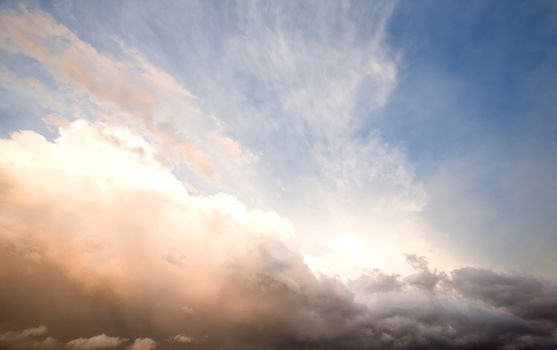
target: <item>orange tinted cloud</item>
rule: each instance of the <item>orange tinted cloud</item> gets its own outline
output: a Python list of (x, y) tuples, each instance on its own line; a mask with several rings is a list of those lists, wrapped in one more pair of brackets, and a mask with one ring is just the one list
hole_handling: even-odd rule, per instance
[[(544, 310), (555, 309), (554, 284), (521, 276), (513, 277), (477, 269), (464, 269), (448, 274), (429, 268), (425, 259), (411, 255), (407, 258), (416, 271), (405, 278), (376, 271), (346, 285), (333, 277), (312, 275), (298, 250), (291, 222), (273, 212), (247, 209), (244, 204), (230, 195), (194, 196), (158, 161), (157, 152), (145, 140), (126, 129), (111, 127), (105, 124), (77, 121), (60, 128), (60, 137), (50, 141), (32, 131), (18, 132), (0, 142), (0, 279), (4, 287), (0, 292), (0, 346), (10, 349), (48, 348), (52, 349), (105, 347), (143, 349), (179, 347), (248, 349), (313, 348), (333, 349), (442, 347), (447, 348), (494, 347), (510, 345), (541, 346), (551, 340), (557, 320)], [(544, 305), (534, 312), (525, 312), (525, 305)], [(483, 288), (466, 288), (479, 282)], [(499, 293), (503, 282), (506, 289)]]
[[(125, 59), (118, 59), (101, 52), (81, 39), (66, 27), (56, 22), (46, 14), (25, 11), (15, 12), (6, 11), (0, 14), (0, 48), (29, 56), (41, 63), (44, 68), (62, 84), (66, 84), (85, 92), (94, 102), (114, 108), (145, 128), (164, 145), (180, 155), (197, 174), (209, 180), (219, 177), (217, 168), (209, 153), (222, 151), (225, 156), (229, 155), (227, 149), (222, 150), (222, 141), (216, 144), (213, 151), (202, 149), (215, 140), (209, 139), (205, 145), (194, 144), (195, 131), (217, 135), (218, 140), (225, 140), (234, 147), (235, 156), (243, 159), (242, 151), (236, 141), (220, 134), (202, 114), (196, 104), (195, 97), (170, 75), (147, 60), (138, 52), (131, 49), (122, 48)], [(187, 123), (187, 133), (180, 127), (181, 123)]]

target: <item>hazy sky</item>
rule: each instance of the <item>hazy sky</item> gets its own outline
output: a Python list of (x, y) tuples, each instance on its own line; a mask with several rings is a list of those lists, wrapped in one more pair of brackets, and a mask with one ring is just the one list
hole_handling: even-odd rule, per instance
[(557, 83), (557, 4), (553, 1), (500, 1), (175, 1), (1, 2), (0, 9), (0, 285), (0, 348), (167, 349), (557, 348)]

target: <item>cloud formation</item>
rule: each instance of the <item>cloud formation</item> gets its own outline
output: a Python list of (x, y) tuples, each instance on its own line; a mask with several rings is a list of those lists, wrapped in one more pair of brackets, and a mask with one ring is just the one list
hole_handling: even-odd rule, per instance
[(481, 300), (488, 304), (505, 310), (521, 318), (557, 323), (557, 285), (553, 283), (548, 283), (533, 277), (519, 275), (501, 274), (488, 270), (473, 268), (463, 268), (451, 272), (452, 277), (451, 281), (453, 288), (464, 296)]
[[(0, 24), (2, 33), (0, 43), (2, 49), (29, 57), (39, 62), (46, 71), (62, 85), (67, 85), (87, 96), (90, 102), (99, 106), (93, 109), (98, 114), (112, 115), (112, 120), (124, 114), (127, 121), (134, 123), (150, 134), (172, 153), (178, 153), (197, 174), (209, 180), (219, 176), (215, 158), (224, 158), (241, 163), (255, 161), (255, 156), (242, 148), (237, 141), (223, 134), (211, 119), (204, 116), (196, 102), (196, 98), (173, 77), (149, 61), (138, 52), (119, 43), (122, 57), (117, 58), (100, 51), (78, 37), (75, 33), (46, 14), (23, 9), (19, 11), (2, 11)], [(212, 138), (199, 138), (200, 133), (212, 134)], [(185, 120), (188, 125), (187, 129), (181, 126)], [(102, 106), (110, 109), (111, 113), (106, 113)]]
[(157, 345), (155, 341), (149, 338), (139, 338), (134, 341), (134, 342), (129, 348), (129, 350), (151, 350), (156, 349)]
[(85, 350), (102, 349), (111, 348), (115, 348), (119, 347), (129, 341), (126, 338), (112, 337), (105, 334), (102, 334), (88, 338), (81, 337), (70, 341), (65, 346), (70, 349)]
[(448, 273), (430, 268), (427, 259), (413, 255), (406, 257), (415, 271), (406, 277), (374, 270), (346, 283), (327, 275), (315, 276), (305, 264), (291, 223), (275, 213), (248, 209), (231, 195), (200, 196), (191, 194), (158, 159), (156, 150), (135, 133), (105, 124), (77, 121), (61, 128), (59, 137), (50, 142), (33, 131), (18, 132), (0, 142), (0, 279), (5, 287), (0, 292), (0, 342), (4, 348), (68, 348), (90, 349), (103, 346), (124, 349), (180, 348), (207, 349), (354, 349), (371, 348), (394, 349), (465, 349), (556, 348), (555, 283), (526, 276), (503, 274), (483, 269), (462, 268)]
[[(289, 168), (300, 173), (301, 180), (292, 182), (288, 177), (280, 178), (288, 188), (306, 193), (310, 196), (322, 196), (321, 202), (311, 204), (332, 211), (339, 210), (337, 202), (358, 208), (368, 216), (378, 208), (362, 207), (361, 195), (371, 193), (387, 202), (397, 210), (414, 211), (422, 207), (424, 198), (402, 151), (391, 145), (369, 124), (375, 113), (384, 107), (398, 82), (398, 55), (387, 48), (385, 42), (385, 28), (395, 4), (391, 2), (374, 2), (363, 14), (355, 4), (323, 1), (317, 7), (278, 3), (270, 5), (246, 2), (236, 3), (239, 35), (231, 36), (225, 46), (224, 84), (228, 89), (241, 91), (243, 95), (233, 97), (239, 100), (241, 115), (237, 117), (239, 125), (248, 124), (258, 128), (249, 138), (265, 137), (274, 141), (270, 145), (281, 144), (286, 133), (290, 142), (279, 151), (263, 143), (261, 145), (269, 159), (290, 163)], [(355, 209), (345, 215), (355, 215)]]
[[(382, 262), (381, 267), (405, 266), (402, 253), (408, 250), (423, 253), (429, 248), (422, 238), (420, 224), (414, 217), (423, 207), (425, 198), (402, 149), (390, 144), (370, 123), (376, 112), (386, 105), (399, 80), (399, 55), (386, 46), (386, 25), (394, 6), (392, 2), (375, 2), (363, 13), (351, 3), (321, 2), (315, 15), (304, 4), (263, 4), (240, 2), (231, 5), (222, 21), (214, 22), (215, 10), (212, 5), (185, 2), (178, 12), (170, 10), (163, 16), (153, 16), (150, 5), (127, 10), (107, 4), (105, 13), (123, 14), (133, 22), (141, 17), (141, 31), (136, 36), (155, 35), (156, 43), (131, 40), (125, 35), (108, 26), (91, 33), (61, 8), (66, 15), (41, 11), (35, 6), (3, 11), (1, 46), (3, 53), (24, 63), (6, 66), (6, 90), (40, 105), (45, 113), (36, 112), (36, 118), (57, 126), (78, 119), (118, 124), (142, 135), (159, 151), (160, 162), (172, 167), (191, 193), (233, 193), (251, 206), (280, 210), (305, 232), (299, 241), (318, 258), (328, 247), (313, 243), (317, 240), (334, 240), (338, 235), (353, 234), (363, 241), (373, 259), (366, 260), (366, 268)], [(172, 46), (177, 56), (166, 57), (152, 50), (160, 44)], [(321, 259), (318, 264), (329, 270), (340, 260), (333, 251), (327, 259)], [(188, 33), (174, 44), (166, 41), (177, 33)], [(177, 263), (180, 252), (173, 250), (167, 257)], [(26, 66), (32, 66), (39, 76), (28, 74)], [(341, 270), (359, 270), (347, 262)], [(186, 21), (176, 13), (188, 13)], [(338, 29), (332, 32), (330, 22)], [(179, 162), (184, 157), (187, 167)]]
[(15, 349), (58, 349), (62, 347), (62, 344), (55, 338), (48, 336), (48, 331), (46, 326), (42, 325), (35, 327), (29, 328), (18, 331), (8, 331), (0, 335), (0, 346), (4, 348)]

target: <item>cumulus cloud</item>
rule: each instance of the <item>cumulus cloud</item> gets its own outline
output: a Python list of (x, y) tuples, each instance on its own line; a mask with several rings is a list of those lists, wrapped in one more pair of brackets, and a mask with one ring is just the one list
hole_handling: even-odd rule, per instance
[(88, 338), (81, 337), (70, 341), (65, 346), (70, 349), (85, 350), (101, 349), (112, 348), (116, 348), (125, 343), (129, 341), (127, 340), (129, 339), (109, 336), (105, 334), (102, 334)]
[(46, 326), (42, 325), (36, 327), (28, 328), (18, 331), (8, 331), (0, 335), (0, 347), (10, 349), (58, 349), (62, 344), (55, 338), (48, 336), (48, 331)]
[[(50, 112), (42, 119), (60, 130), (52, 141), (33, 131), (19, 131), (0, 141), (0, 348), (5, 349), (246, 349), (512, 349), (557, 348), (557, 290), (555, 281), (470, 267), (449, 271), (437, 270), (423, 255), (407, 254), (408, 272), (365, 269), (398, 256), (396, 251), (423, 251), (413, 219), (397, 214), (420, 212), (426, 199), (401, 151), (388, 143), (369, 121), (387, 102), (400, 76), (397, 55), (384, 45), (386, 24), (395, 3), (375, 2), (368, 14), (346, 2), (320, 2), (318, 8), (300, 4), (240, 2), (217, 25), (222, 31), (201, 24), (189, 34), (211, 45), (184, 45), (195, 73), (190, 76), (216, 93), (205, 103), (232, 115), (230, 123), (261, 149), (256, 156), (228, 134), (227, 124), (201, 110), (201, 104), (178, 80), (137, 51), (120, 43), (105, 43), (102, 50), (44, 12), (22, 9), (0, 13), (0, 48), (17, 59), (25, 57), (47, 73), (49, 79), (24, 78), (8, 70), (1, 70), (2, 89), (18, 91)], [(304, 192), (285, 201), (293, 214), (315, 204), (317, 226), (309, 242), (324, 241), (330, 252), (311, 250), (314, 255), (302, 254), (292, 223), (275, 212), (252, 209), (230, 194), (198, 195), (174, 175), (171, 162), (177, 152), (195, 173), (208, 180), (231, 174), (224, 162), (246, 167), (266, 156), (260, 173), (286, 173), (254, 185), (248, 177), (237, 181), (266, 193)], [(178, 33), (185, 31), (157, 21), (141, 21), (143, 26)], [(215, 17), (195, 3), (195, 17)], [(358, 231), (377, 232), (371, 245)], [(212, 61), (203, 69), (194, 61)], [(235, 32), (223, 41), (222, 32)], [(277, 152), (277, 143), (289, 150)], [(337, 230), (336, 223), (352, 227)], [(195, 51), (209, 52), (197, 57)]]
[(129, 350), (152, 350), (156, 348), (157, 347), (157, 343), (152, 339), (148, 338), (139, 338), (134, 341), (134, 342), (129, 348)]
[(171, 343), (189, 343), (193, 342), (194, 339), (192, 337), (182, 334), (178, 334), (168, 340)]
[(445, 279), (446, 275), (445, 273), (436, 271), (430, 271), (427, 260), (425, 257), (412, 254), (406, 254), (407, 261), (412, 268), (417, 272), (410, 275), (405, 278), (405, 281), (407, 284), (431, 290), (435, 288), (439, 282)]
[(156, 150), (133, 132), (102, 123), (74, 122), (61, 128), (59, 138), (49, 141), (32, 131), (21, 131), (0, 142), (0, 279), (5, 287), (0, 290), (1, 323), (43, 324), (49, 328), (39, 327), (19, 331), (7, 330), (0, 338), (4, 348), (47, 348), (58, 339), (72, 349), (108, 348), (151, 349), (155, 346), (246, 349), (429, 349), (433, 348), (478, 349), (554, 347), (557, 322), (550, 310), (556, 310), (555, 284), (525, 276), (506, 275), (480, 269), (460, 269), (447, 273), (430, 268), (427, 259), (413, 255), (406, 257), (415, 271), (407, 276), (374, 270), (345, 283), (328, 275), (315, 276), (303, 261), (291, 222), (271, 211), (249, 210), (238, 199), (222, 193), (210, 196), (192, 195), (158, 159)]
[(504, 309), (517, 316), (525, 319), (542, 320), (557, 323), (557, 283), (522, 275), (499, 273), (489, 270), (474, 268), (461, 268), (451, 272), (452, 277), (451, 281), (453, 288), (464, 296), (480, 300), (495, 307)]
[(403, 284), (400, 280), (400, 276), (395, 274), (387, 274), (376, 269), (368, 272), (349, 282), (351, 289), (362, 295), (374, 294), (380, 292), (389, 292), (399, 290)]

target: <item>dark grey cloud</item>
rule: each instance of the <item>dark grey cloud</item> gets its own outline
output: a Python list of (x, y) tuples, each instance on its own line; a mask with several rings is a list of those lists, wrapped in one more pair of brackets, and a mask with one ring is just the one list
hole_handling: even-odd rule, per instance
[(404, 280), (407, 284), (430, 290), (434, 289), (440, 281), (446, 279), (446, 274), (442, 272), (434, 271), (430, 271), (426, 258), (422, 256), (418, 256), (414, 254), (407, 254), (406, 257), (409, 264), (417, 273), (407, 276)]
[(395, 290), (400, 290), (403, 284), (400, 280), (400, 276), (395, 274), (387, 274), (375, 269), (349, 282), (349, 288), (362, 294), (368, 294), (380, 292), (389, 292)]
[(454, 289), (467, 297), (480, 300), (495, 307), (504, 309), (517, 316), (526, 319), (546, 321), (557, 325), (557, 285), (553, 282), (528, 276), (505, 274), (499, 273), (489, 270), (474, 268), (463, 268), (451, 272), (452, 278), (451, 283)]
[[(136, 297), (127, 299), (102, 289), (85, 290), (63, 276), (54, 268), (30, 262), (23, 254), (2, 250), (2, 267), (9, 263), (11, 273), (2, 268), (0, 277), (6, 287), (0, 293), (1, 323), (13, 325), (0, 336), (0, 344), (7, 349), (63, 349), (65, 344), (84, 344), (90, 340), (106, 341), (120, 350), (133, 344), (151, 346), (155, 341), (159, 349), (450, 349), (518, 349), (557, 348), (556, 338), (557, 322), (551, 311), (556, 307), (555, 290), (552, 284), (527, 276), (503, 275), (485, 269), (465, 268), (452, 271), (443, 282), (430, 288), (415, 285), (415, 279), (373, 271), (345, 285), (336, 279), (326, 277), (316, 278), (303, 264), (295, 252), (277, 254), (266, 247), (260, 247), (257, 266), (235, 265), (226, 269), (218, 297), (209, 304), (190, 304), (193, 313), (183, 313), (177, 300), (163, 301), (138, 289)], [(147, 337), (153, 341), (124, 342), (124, 338), (137, 339)], [(112, 334), (113, 338), (99, 334)]]

